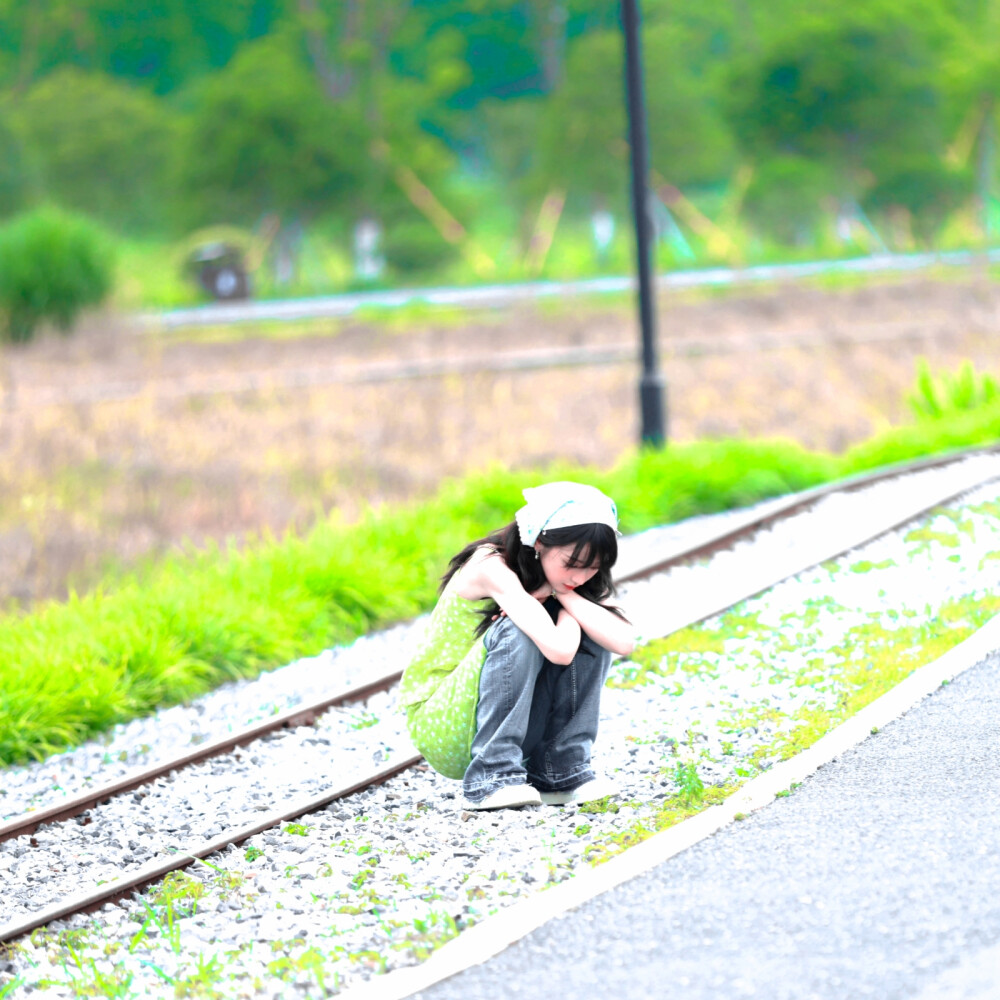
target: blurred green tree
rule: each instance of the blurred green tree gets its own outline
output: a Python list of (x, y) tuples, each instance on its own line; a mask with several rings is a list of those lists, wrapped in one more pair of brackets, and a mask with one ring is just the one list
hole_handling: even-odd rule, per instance
[(178, 158), (178, 182), (188, 226), (218, 221), (253, 223), (264, 213), (307, 217), (318, 210), (345, 208), (362, 183), (367, 150), (358, 106), (326, 100), (315, 77), (311, 74), (290, 32), (282, 32), (246, 45), (226, 68), (205, 79), (192, 99), (193, 110), (184, 130)]
[[(870, 206), (884, 207), (891, 203), (928, 213), (937, 201), (953, 206), (962, 186), (962, 175), (930, 166), (946, 154), (947, 103), (936, 86), (941, 72), (943, 20), (934, 13), (940, 6), (921, 0), (876, 0), (862, 5), (813, 11), (763, 40), (760, 48), (735, 60), (725, 105), (729, 122), (744, 154), (759, 164), (778, 157), (786, 164), (812, 162), (830, 178), (829, 197), (846, 201), (858, 200), (871, 190)], [(768, 167), (763, 172), (774, 179), (778, 195), (788, 176), (785, 171)], [(755, 191), (762, 204), (772, 198), (759, 182)], [(936, 212), (928, 227), (937, 228), (942, 212)]]
[(912, 155), (885, 165), (880, 171), (873, 186), (864, 193), (863, 205), (871, 212), (887, 215), (900, 208), (906, 211), (912, 233), (921, 244), (930, 245), (947, 218), (969, 200), (973, 188), (971, 171), (951, 166), (940, 157)]
[(21, 210), (37, 198), (37, 184), (21, 139), (11, 128), (5, 116), (0, 115), (0, 219)]
[(795, 154), (779, 154), (763, 160), (754, 172), (744, 198), (744, 213), (759, 230), (768, 233), (784, 244), (791, 245), (811, 242), (823, 214), (828, 209), (832, 191), (837, 190), (837, 181), (831, 166), (815, 159)]
[(217, 0), (200, 4), (182, 0), (159, 0), (155, 3), (138, 3), (127, 0), (0, 0), (0, 84), (23, 90), (58, 67), (72, 66), (118, 76), (162, 94), (177, 90), (202, 75), (226, 64), (241, 44), (269, 31), (281, 14), (284, 0)]
[[(547, 100), (536, 100), (534, 130), (520, 136), (522, 163), (530, 164), (526, 174), (526, 187), (532, 198), (553, 188), (622, 201), (628, 191), (627, 138), (622, 37), (619, 30), (604, 30), (580, 37), (571, 44), (565, 66), (565, 81)], [(645, 88), (652, 169), (670, 183), (682, 186), (719, 181), (729, 174), (735, 160), (731, 135), (715, 103), (710, 74), (699, 74), (688, 64), (694, 35), (689, 25), (674, 23), (653, 24), (644, 31)], [(491, 113), (502, 122), (504, 114), (494, 107)]]
[(856, 173), (888, 146), (906, 150), (942, 147), (935, 97), (932, 90), (928, 54), (910, 25), (873, 22), (865, 18), (856, 23), (833, 22), (807, 23), (788, 33), (752, 64), (743, 66), (735, 75), (729, 103), (732, 126), (745, 147), (814, 155)]
[(85, 49), (93, 33), (88, 17), (73, 0), (54, 0), (44, 3), (39, 0), (0, 0), (0, 84), (21, 92), (56, 67), (72, 63), (77, 55)]
[(176, 119), (169, 107), (153, 96), (99, 73), (67, 67), (58, 69), (18, 95), (8, 95), (2, 106), (3, 114), (36, 170), (39, 189), (50, 199), (122, 229), (147, 230), (163, 224), (168, 169), (176, 136)]
[(322, 6), (315, 0), (296, 0), (296, 15), (292, 22), (306, 54), (313, 75), (335, 113), (348, 115), (355, 128), (353, 143), (358, 166), (348, 199), (340, 205), (340, 216), (350, 224), (366, 216), (378, 219), (385, 230), (385, 257), (397, 272), (419, 271), (432, 262), (444, 263), (455, 255), (457, 246), (465, 237), (465, 230), (442, 203), (442, 188), (455, 160), (443, 137), (448, 127), (447, 100), (468, 82), (470, 70), (462, 55), (461, 33), (445, 26), (428, 33), (426, 20), (409, 0), (351, 0), (336, 6)]
[[(391, 216), (408, 204), (394, 179), (400, 165), (412, 170), (433, 189), (453, 164), (453, 157), (429, 120), (469, 80), (469, 67), (463, 58), (460, 32), (441, 29), (428, 36), (425, 23), (409, 0), (352, 0), (333, 6), (321, 6), (317, 0), (297, 0), (295, 26), (301, 34), (313, 72), (332, 106), (350, 110), (357, 122), (367, 161), (359, 190), (355, 192), (359, 213), (374, 212)], [(400, 69), (396, 53), (414, 53)]]
[(939, 85), (953, 108), (953, 138), (948, 150), (947, 162), (954, 170), (964, 170), (974, 177), (974, 185), (979, 203), (979, 217), (984, 237), (988, 240), (994, 236), (991, 203), (996, 182), (996, 149), (1000, 87), (1000, 62), (996, 56), (1000, 42), (1000, 0), (953, 0), (950, 43), (943, 64), (943, 73)]

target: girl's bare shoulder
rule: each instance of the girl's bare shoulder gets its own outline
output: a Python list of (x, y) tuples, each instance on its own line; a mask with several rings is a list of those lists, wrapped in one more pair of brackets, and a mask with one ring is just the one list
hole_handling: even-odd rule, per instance
[(507, 566), (497, 549), (484, 545), (476, 550), (458, 572), (456, 582), (456, 589), (459, 596), (469, 600), (477, 600), (493, 596), (498, 588), (512, 572)]

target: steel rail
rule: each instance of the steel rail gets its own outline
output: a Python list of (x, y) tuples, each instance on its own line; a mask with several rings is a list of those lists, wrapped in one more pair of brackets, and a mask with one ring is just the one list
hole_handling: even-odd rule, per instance
[[(75, 913), (93, 911), (105, 903), (124, 898), (129, 893), (229, 845), (241, 843), (264, 830), (322, 808), (333, 801), (385, 781), (419, 763), (421, 756), (399, 755), (390, 762), (349, 784), (261, 817), (249, 826), (234, 828), (187, 851), (154, 861), (120, 879), (78, 894), (0, 927), (0, 943), (11, 941), (53, 921)], [(862, 530), (832, 538), (822, 537), (780, 564), (764, 566), (751, 584), (742, 583), (729, 592), (721, 589), (693, 609), (688, 608), (665, 620), (662, 636), (693, 625), (798, 573), (894, 529), (988, 481), (999, 478), (996, 473), (963, 476), (880, 517), (869, 521)], [(853, 491), (883, 480), (953, 463), (970, 456), (1000, 452), (1000, 444), (895, 465), (782, 498), (750, 512), (692, 545), (679, 545), (676, 550), (618, 576), (619, 583), (648, 578), (668, 568), (731, 546), (738, 540), (833, 493)], [(396, 671), (344, 690), (313, 705), (300, 706), (274, 719), (205, 745), (183, 756), (186, 764), (214, 755), (247, 741), (247, 732), (263, 735), (301, 719), (303, 725), (352, 692), (384, 690), (398, 679), (402, 672)], [(121, 782), (87, 793), (89, 805), (69, 814), (67, 802), (45, 812), (59, 811), (59, 818), (68, 818), (115, 793), (107, 792)], [(55, 821), (41, 812), (24, 818), (36, 824)], [(176, 769), (182, 765), (174, 761), (157, 766), (158, 775)], [(129, 776), (128, 791), (142, 783)]]
[(956, 463), (968, 458), (1000, 453), (1000, 442), (985, 446), (949, 451), (925, 458), (893, 464), (767, 501), (727, 520), (725, 525), (708, 527), (703, 538), (695, 542), (680, 542), (673, 551), (616, 575), (616, 583), (620, 584), (649, 577), (679, 564), (711, 555), (732, 545), (755, 532), (802, 511), (818, 501), (834, 494), (852, 492), (886, 480)]
[[(666, 612), (657, 636), (665, 636), (700, 622), (759, 594), (800, 573), (846, 553), (911, 521), (944, 504), (955, 500), (978, 486), (1000, 478), (996, 471), (986, 475), (976, 474), (952, 482), (930, 495), (924, 494), (860, 525), (852, 524), (837, 534), (803, 540), (794, 553), (759, 566), (749, 583), (745, 577), (727, 588), (724, 583), (693, 612), (684, 609), (673, 618)], [(722, 549), (783, 516), (788, 516), (829, 494), (827, 490), (818, 496), (816, 490), (799, 494), (799, 502), (786, 505), (781, 512), (767, 511), (755, 526), (734, 526), (727, 543), (706, 542), (705, 551)], [(874, 482), (872, 473), (845, 482), (844, 492), (851, 492)], [(667, 558), (661, 568), (649, 568), (642, 576), (648, 577), (678, 563)], [(921, 468), (931, 468), (940, 463), (929, 460)]]
[(399, 754), (374, 771), (334, 790), (296, 802), (279, 811), (269, 813), (251, 824), (229, 829), (222, 834), (183, 851), (153, 861), (120, 878), (66, 898), (58, 903), (14, 921), (0, 929), (0, 943), (9, 942), (51, 922), (74, 914), (92, 912), (107, 903), (124, 899), (130, 892), (144, 887), (172, 872), (189, 866), (196, 861), (234, 844), (238, 845), (265, 830), (323, 808), (332, 802), (379, 784), (419, 763), (423, 759), (418, 755)]
[(373, 694), (390, 688), (400, 678), (400, 671), (394, 671), (346, 687), (318, 701), (295, 707), (270, 717), (266, 721), (245, 727), (227, 735), (199, 745), (194, 749), (133, 772), (118, 780), (88, 790), (49, 807), (28, 813), (0, 824), (0, 843), (35, 831), (44, 824), (71, 818), (108, 799), (135, 789), (171, 772), (231, 751), (282, 729), (314, 724), (325, 711), (339, 705), (365, 700)]

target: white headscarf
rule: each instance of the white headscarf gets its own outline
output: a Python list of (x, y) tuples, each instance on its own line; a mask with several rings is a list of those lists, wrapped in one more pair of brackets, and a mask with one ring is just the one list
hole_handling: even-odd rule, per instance
[(523, 490), (526, 505), (517, 511), (515, 516), (522, 544), (532, 546), (542, 531), (571, 526), (594, 523), (605, 524), (617, 532), (618, 527), (617, 510), (613, 501), (595, 487), (574, 482), (562, 481)]

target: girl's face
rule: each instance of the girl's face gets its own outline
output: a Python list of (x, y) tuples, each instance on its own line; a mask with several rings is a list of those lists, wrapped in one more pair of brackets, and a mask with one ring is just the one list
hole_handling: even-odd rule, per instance
[(599, 571), (599, 563), (595, 562), (585, 566), (574, 564), (573, 559), (574, 545), (546, 547), (536, 543), (536, 549), (539, 553), (539, 558), (542, 570), (553, 591), (558, 594), (577, 589), (591, 579)]

